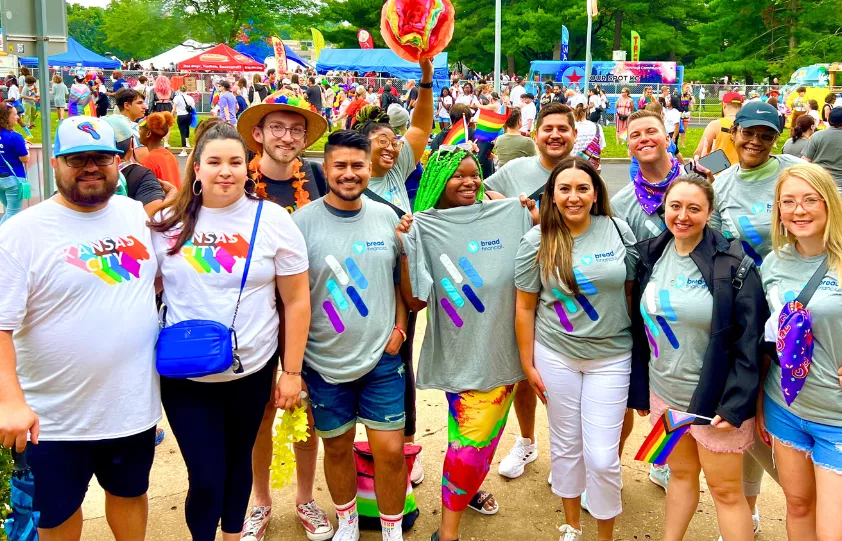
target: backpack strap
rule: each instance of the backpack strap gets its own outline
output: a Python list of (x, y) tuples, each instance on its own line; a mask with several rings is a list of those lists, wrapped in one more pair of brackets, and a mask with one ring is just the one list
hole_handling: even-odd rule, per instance
[(328, 191), (326, 180), (324, 176), (323, 170), (319, 164), (302, 158), (302, 161), (305, 165), (310, 167), (312, 177), (316, 184), (317, 189), (320, 196), (326, 195)]
[(403, 210), (387, 200), (369, 189), (365, 189), (364, 193), (368, 198), (375, 201), (386, 205), (389, 207), (397, 214), (398, 218), (401, 218), (407, 213)]
[(754, 263), (754, 260), (746, 254), (741, 261), (740, 265), (738, 267), (732, 282), (733, 287), (738, 290), (742, 287), (743, 283)]
[(797, 297), (795, 302), (799, 302), (805, 308), (818, 288), (827, 271), (827, 258), (825, 258)]

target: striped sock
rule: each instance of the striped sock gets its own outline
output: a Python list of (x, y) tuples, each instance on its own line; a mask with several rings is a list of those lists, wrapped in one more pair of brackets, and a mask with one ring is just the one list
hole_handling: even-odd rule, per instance
[(381, 513), (380, 518), (383, 541), (403, 541), (402, 532), (402, 522), (403, 514), (393, 515), (385, 515)]
[(359, 529), (357, 506), (356, 497), (348, 503), (343, 505), (336, 505), (336, 511), (338, 519), (338, 528), (343, 529), (351, 528), (354, 529)]

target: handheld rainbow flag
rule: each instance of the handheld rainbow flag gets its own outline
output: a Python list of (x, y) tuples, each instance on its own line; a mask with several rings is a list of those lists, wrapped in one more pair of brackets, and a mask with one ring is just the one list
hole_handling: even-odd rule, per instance
[(635, 460), (661, 465), (665, 464), (668, 457), (682, 436), (686, 433), (697, 418), (713, 420), (709, 418), (693, 414), (668, 409), (654, 426), (636, 455)]
[(463, 117), (463, 122), (459, 124), (454, 124), (450, 129), (447, 135), (442, 142), (442, 145), (455, 145), (468, 142), (468, 135), (467, 122)]
[(484, 109), (480, 109), (476, 128), (474, 134), (475, 141), (493, 141), (501, 134), (503, 127), (509, 116), (509, 111), (502, 105), (499, 112)]

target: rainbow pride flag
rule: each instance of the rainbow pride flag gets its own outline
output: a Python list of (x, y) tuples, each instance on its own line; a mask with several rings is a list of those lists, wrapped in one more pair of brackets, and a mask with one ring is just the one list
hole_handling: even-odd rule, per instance
[(448, 133), (442, 142), (442, 145), (455, 145), (468, 142), (468, 134), (467, 123), (463, 117), (463, 122), (459, 124), (454, 124), (450, 129)]
[(477, 126), (474, 132), (474, 137), (476, 141), (493, 141), (501, 134), (504, 125), (510, 114), (506, 108), (502, 106), (499, 112), (484, 109), (480, 109), (477, 122)]
[(635, 460), (661, 465), (665, 464), (668, 457), (680, 439), (684, 435), (699, 416), (692, 414), (668, 409), (655, 425), (635, 456)]

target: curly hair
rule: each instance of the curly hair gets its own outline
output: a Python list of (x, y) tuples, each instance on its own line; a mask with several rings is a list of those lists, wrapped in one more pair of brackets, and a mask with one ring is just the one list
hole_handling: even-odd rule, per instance
[(390, 119), (385, 109), (375, 105), (370, 105), (362, 108), (357, 114), (353, 129), (366, 136), (375, 131), (384, 128), (394, 131), (390, 124)]
[(165, 111), (149, 114), (139, 125), (139, 131), (142, 139), (147, 140), (158, 141), (166, 137), (176, 120), (170, 112)]
[(14, 108), (3, 103), (0, 107), (0, 129), (10, 131), (14, 130), (14, 126), (10, 120), (11, 115)]
[[(482, 179), (482, 169), (477, 158), (473, 153), (460, 148), (453, 151), (440, 149), (430, 155), (420, 181), (413, 208), (413, 212), (417, 213), (435, 207), (443, 194), (447, 183), (457, 170), (463, 160), (470, 157), (475, 161)], [(481, 200), (484, 196), (484, 185), (481, 185), (477, 193), (477, 200)]]

